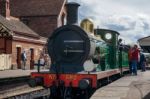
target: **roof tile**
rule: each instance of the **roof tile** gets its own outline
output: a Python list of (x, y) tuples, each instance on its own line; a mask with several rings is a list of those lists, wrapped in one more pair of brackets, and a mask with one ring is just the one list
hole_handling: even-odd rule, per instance
[(18, 20), (10, 20), (12, 19), (8, 20), (4, 18), (4, 17), (0, 15), (0, 23), (2, 24), (7, 28), (12, 31), (23, 33), (28, 35), (32, 35), (37, 37), (40, 35), (37, 34), (27, 26), (25, 24)]

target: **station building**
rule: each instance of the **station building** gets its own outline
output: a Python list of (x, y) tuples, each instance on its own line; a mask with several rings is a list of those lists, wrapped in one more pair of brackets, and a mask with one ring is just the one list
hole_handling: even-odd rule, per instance
[(64, 0), (0, 0), (0, 59), (2, 60), (0, 64), (0, 70), (11, 69), (20, 69), (22, 68), (21, 59), (21, 53), (26, 50), (27, 56), (27, 62), (26, 66), (28, 66), (27, 69), (34, 69), (34, 65), (35, 61), (39, 59), (41, 52), (45, 51), (45, 50), (47, 39), (51, 34), (54, 29), (64, 24), (65, 22), (65, 18), (66, 14), (64, 5), (66, 1)]
[[(8, 20), (6, 19), (2, 16), (0, 16), (0, 49), (1, 59), (3, 60), (1, 64), (0, 64), (1, 66), (2, 64), (1, 69), (9, 69), (13, 68), (17, 69), (21, 69), (21, 54), (24, 50), (27, 54), (27, 62), (26, 66), (31, 66), (26, 68), (34, 69), (34, 61), (37, 60), (38, 60), (40, 54), (43, 49), (43, 47), (46, 43), (46, 39), (43, 39), (37, 34), (29, 28), (24, 24), (18, 20)], [(7, 65), (10, 65), (6, 67), (8, 68), (5, 68), (6, 64)]]
[(145, 37), (141, 38), (138, 40), (139, 44), (144, 51), (150, 53), (150, 36)]

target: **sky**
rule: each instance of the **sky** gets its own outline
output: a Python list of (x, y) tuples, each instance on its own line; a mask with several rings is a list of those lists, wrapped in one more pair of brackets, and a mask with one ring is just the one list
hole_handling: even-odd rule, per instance
[(97, 27), (107, 29), (111, 29), (119, 32), (120, 34), (120, 38), (122, 38), (124, 40), (125, 44), (128, 44), (137, 42), (138, 39), (148, 36), (150, 36), (150, 0), (69, 0), (70, 2), (72, 1), (80, 3), (79, 14), (79, 22), (83, 19), (88, 18), (92, 19), (94, 23), (95, 27)]

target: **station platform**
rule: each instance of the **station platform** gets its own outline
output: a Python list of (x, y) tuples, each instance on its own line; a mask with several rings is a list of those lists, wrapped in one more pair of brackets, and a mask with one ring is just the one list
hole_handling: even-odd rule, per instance
[(103, 87), (99, 89), (92, 95), (90, 99), (150, 99), (150, 97), (148, 97), (150, 92), (150, 70), (148, 70), (145, 72), (138, 71), (138, 75), (136, 76), (127, 75), (121, 78), (120, 79), (113, 82), (108, 85)]
[[(15, 70), (8, 70), (0, 71), (0, 79), (11, 78), (19, 77), (30, 76), (31, 71), (32, 72), (36, 72), (38, 70), (34, 69), (36, 70), (26, 70), (19, 69)], [(48, 70), (45, 69), (40, 71), (50, 71), (47, 69)]]

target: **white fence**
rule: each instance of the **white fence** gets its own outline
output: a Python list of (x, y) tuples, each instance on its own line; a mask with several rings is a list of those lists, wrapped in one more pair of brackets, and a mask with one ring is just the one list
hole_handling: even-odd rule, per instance
[(0, 70), (6, 70), (11, 69), (11, 55), (9, 54), (0, 54)]

